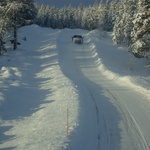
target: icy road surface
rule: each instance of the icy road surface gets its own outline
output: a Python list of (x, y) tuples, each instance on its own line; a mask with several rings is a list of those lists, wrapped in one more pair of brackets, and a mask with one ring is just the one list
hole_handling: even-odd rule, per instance
[[(143, 68), (144, 75), (135, 76), (136, 72), (131, 74), (130, 67), (135, 67), (128, 64), (132, 56), (123, 50), (118, 48), (111, 43), (110, 37), (96, 30), (91, 32), (78, 29), (74, 30), (65, 29), (63, 30), (54, 30), (31, 25), (20, 30), (20, 36), (27, 36), (27, 42), (24, 41), (22, 45), (15, 53), (1, 59), (0, 94), (0, 149), (5, 150), (13, 149), (20, 150), (81, 150), (150, 150), (150, 103), (149, 76), (147, 70)], [(84, 44), (78, 45), (71, 42), (71, 36), (75, 34), (82, 34), (84, 37)], [(67, 108), (69, 111), (69, 121), (67, 126)], [(68, 127), (68, 137), (66, 134)]]

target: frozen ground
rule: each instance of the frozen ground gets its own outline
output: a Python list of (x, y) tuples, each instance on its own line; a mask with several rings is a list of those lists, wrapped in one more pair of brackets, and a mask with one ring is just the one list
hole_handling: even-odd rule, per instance
[[(148, 63), (148, 60), (138, 60), (131, 55), (124, 47), (118, 47), (112, 44), (110, 35), (97, 30), (91, 31), (87, 31), (78, 29), (72, 30), (68, 29), (58, 30), (54, 30), (33, 25), (22, 28), (18, 31), (21, 44), (16, 51), (10, 51), (4, 56), (0, 56), (0, 150), (44, 150), (122, 150), (150, 150), (150, 143), (150, 70), (144, 66)], [(84, 45), (76, 45), (71, 42), (71, 36), (75, 34), (80, 34), (84, 36)], [(25, 36), (27, 41), (21, 40)]]

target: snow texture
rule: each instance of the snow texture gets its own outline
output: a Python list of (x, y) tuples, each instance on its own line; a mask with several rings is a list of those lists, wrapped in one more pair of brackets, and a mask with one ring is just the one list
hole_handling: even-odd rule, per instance
[[(111, 34), (97, 30), (89, 31), (78, 29), (70, 30), (72, 29), (55, 30), (48, 28), (42, 28), (36, 25), (33, 25), (24, 27), (19, 30), (19, 35), (21, 44), (16, 51), (10, 51), (5, 55), (0, 57), (0, 149), (31, 150), (114, 150), (127, 150), (131, 149), (142, 150), (150, 150), (150, 92), (150, 70), (144, 66), (148, 62), (144, 59), (137, 60), (133, 55), (127, 52), (126, 47), (118, 47), (112, 44), (111, 38)], [(76, 34), (80, 34), (84, 37), (82, 46), (71, 42), (71, 37)], [(22, 41), (23, 37), (26, 37), (27, 41)]]

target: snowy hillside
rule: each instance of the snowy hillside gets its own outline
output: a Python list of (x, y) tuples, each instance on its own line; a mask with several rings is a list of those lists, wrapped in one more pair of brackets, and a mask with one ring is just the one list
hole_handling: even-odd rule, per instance
[[(34, 1), (40, 4), (53, 5), (56, 7), (60, 8), (66, 6), (68, 6), (70, 4), (75, 7), (80, 6), (78, 5), (83, 4), (85, 6), (93, 5), (95, 1), (96, 0), (75, 0), (77, 1), (71, 0), (60, 0), (62, 1), (58, 0), (36, 0)], [(99, 0), (98, 0), (99, 2), (101, 1)], [(102, 1), (105, 2), (105, 0)]]
[[(16, 51), (10, 51), (5, 55), (0, 57), (0, 150), (10, 149), (21, 150), (25, 149), (30, 150), (120, 150), (127, 150), (131, 149), (142, 150), (150, 150), (150, 70), (144, 66), (149, 62), (145, 59), (139, 60), (129, 53), (125, 47), (118, 47), (112, 44), (111, 38), (111, 34), (97, 30), (89, 31), (78, 29), (70, 30), (72, 29), (55, 30), (48, 28), (43, 28), (36, 25), (33, 25), (24, 27), (19, 30), (19, 41), (21, 43)], [(80, 34), (84, 36), (84, 41), (82, 45), (73, 44), (70, 37), (75, 34)], [(25, 36), (27, 41), (22, 40)]]

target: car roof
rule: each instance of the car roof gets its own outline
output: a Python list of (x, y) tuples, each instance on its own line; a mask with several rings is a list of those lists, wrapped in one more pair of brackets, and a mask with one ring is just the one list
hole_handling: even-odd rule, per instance
[(81, 35), (74, 35), (73, 38), (78, 37), (83, 38)]

